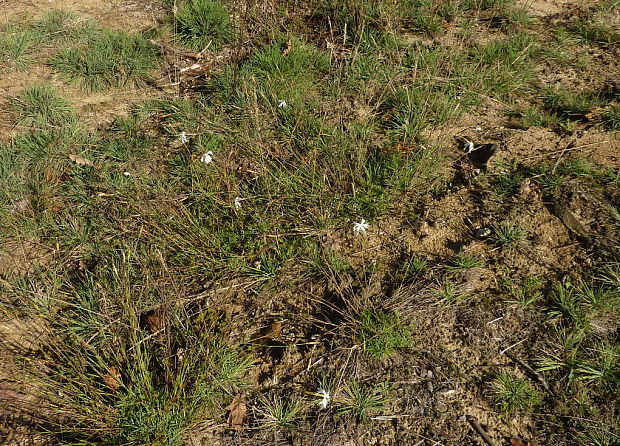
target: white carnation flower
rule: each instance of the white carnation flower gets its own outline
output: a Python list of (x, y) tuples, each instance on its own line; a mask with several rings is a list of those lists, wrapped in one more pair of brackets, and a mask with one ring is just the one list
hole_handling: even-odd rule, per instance
[(321, 396), (322, 398), (320, 402), (318, 404), (319, 409), (324, 410), (322, 409), (326, 409), (330, 402), (331, 398), (330, 392), (329, 392), (324, 389), (319, 389), (317, 392), (318, 396)]
[(201, 156), (200, 161), (205, 164), (209, 164), (212, 163), (213, 159), (212, 158), (213, 153), (212, 151), (208, 151)]
[(465, 141), (464, 148), (463, 148), (466, 153), (471, 153), (474, 149), (474, 144), (472, 141), (466, 140)]
[(354, 235), (359, 235), (365, 233), (368, 228), (369, 228), (369, 224), (362, 218), (360, 222), (358, 222), (354, 223), (353, 228)]

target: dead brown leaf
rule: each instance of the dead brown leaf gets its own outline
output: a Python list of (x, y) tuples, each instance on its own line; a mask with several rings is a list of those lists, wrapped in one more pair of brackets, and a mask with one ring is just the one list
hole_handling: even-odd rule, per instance
[(250, 340), (254, 342), (264, 343), (271, 339), (275, 340), (280, 338), (282, 334), (282, 322), (277, 321), (273, 321), (268, 325), (260, 329), (259, 332), (253, 335)]
[(247, 406), (244, 400), (244, 394), (240, 393), (234, 397), (232, 402), (226, 408), (229, 412), (228, 418), (228, 422), (230, 427), (235, 430), (241, 430), (245, 423), (247, 415)]
[(164, 315), (160, 312), (153, 310), (149, 310), (149, 311), (140, 316), (140, 327), (145, 328), (152, 333), (163, 331), (165, 328), (165, 322)]
[(90, 160), (81, 156), (73, 154), (69, 154), (69, 158), (77, 164), (82, 165), (87, 165), (94, 166), (93, 162)]
[(618, 106), (618, 104), (616, 101), (612, 101), (604, 106), (597, 106), (592, 108), (589, 112), (585, 114), (585, 118), (590, 121), (594, 121), (601, 118), (602, 114), (603, 115), (611, 108)]
[(285, 50), (284, 50), (282, 54), (283, 56), (287, 56), (292, 50), (292, 42), (290, 38), (289, 38), (287, 42), (287, 46)]
[(269, 325), (270, 337), (274, 339), (278, 339), (281, 337), (282, 331), (282, 322), (276, 321), (274, 321)]
[(112, 366), (109, 370), (109, 372), (104, 374), (102, 378), (104, 382), (109, 388), (115, 392), (120, 388), (121, 384), (121, 375), (116, 366)]
[(512, 446), (534, 446), (534, 444), (530, 442), (525, 441), (521, 439), (512, 437), (510, 441), (511, 445)]

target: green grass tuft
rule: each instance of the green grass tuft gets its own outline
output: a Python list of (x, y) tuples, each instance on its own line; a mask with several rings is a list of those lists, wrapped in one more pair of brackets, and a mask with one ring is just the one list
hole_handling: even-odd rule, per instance
[(538, 391), (526, 380), (517, 378), (501, 372), (492, 383), (492, 391), (495, 401), (500, 407), (502, 411), (507, 413), (524, 412), (530, 411), (542, 402)]
[(603, 125), (603, 127), (607, 128), (611, 130), (620, 130), (620, 105), (614, 105), (605, 110), (599, 118), (599, 122)]
[(156, 54), (155, 47), (143, 36), (138, 34), (134, 35), (121, 31), (102, 30), (88, 44), (72, 46), (61, 51), (50, 60), (52, 67), (69, 81), (79, 83), (84, 90), (91, 91), (97, 91), (115, 87), (121, 87), (129, 85), (142, 84), (156, 65), (155, 58)]
[(261, 405), (259, 409), (263, 419), (260, 421), (264, 426), (270, 429), (293, 429), (297, 427), (296, 421), (299, 416), (302, 409), (302, 400), (294, 400), (295, 396), (291, 396), (287, 401), (280, 396), (273, 395), (272, 400), (265, 396), (261, 400)]
[(359, 319), (359, 339), (362, 344), (364, 349), (369, 356), (380, 359), (394, 354), (396, 350), (411, 346), (411, 335), (409, 326), (398, 314), (392, 313), (366, 311), (362, 313)]
[(498, 245), (503, 246), (510, 246), (521, 240), (525, 239), (525, 234), (522, 228), (516, 225), (509, 223), (504, 222), (500, 224), (493, 226), (493, 238)]
[(11, 107), (18, 123), (23, 126), (38, 128), (57, 127), (67, 123), (72, 120), (72, 109), (68, 101), (64, 100), (52, 87), (45, 85), (37, 85), (28, 88), (21, 92), (19, 96), (14, 100)]
[(34, 44), (33, 36), (31, 32), (10, 29), (6, 29), (0, 36), (0, 71), (11, 70), (23, 71), (28, 67), (31, 61), (31, 55)]
[(231, 42), (233, 35), (233, 29), (227, 8), (221, 2), (212, 0), (189, 0), (186, 4), (182, 5), (175, 17), (176, 32), (180, 41), (188, 47), (197, 51), (201, 51), (210, 46), (213, 49), (218, 49), (221, 45)]
[(93, 21), (89, 19), (80, 17), (72, 11), (63, 9), (53, 9), (42, 14), (32, 25), (32, 31), (38, 43), (45, 46), (69, 43), (78, 41), (85, 42), (86, 40), (95, 38), (98, 31), (97, 27)]
[(387, 383), (383, 382), (376, 385), (364, 386), (355, 379), (345, 384), (341, 394), (337, 396), (336, 403), (338, 406), (337, 413), (341, 415), (351, 414), (364, 423), (369, 421), (371, 416), (385, 409), (385, 406), (391, 401), (391, 386)]

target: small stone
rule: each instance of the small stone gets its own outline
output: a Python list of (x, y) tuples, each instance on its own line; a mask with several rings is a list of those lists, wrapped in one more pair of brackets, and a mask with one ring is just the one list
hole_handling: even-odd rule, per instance
[(485, 227), (484, 228), (480, 228), (475, 230), (474, 233), (474, 237), (481, 240), (486, 238), (490, 236), (492, 232), (493, 231), (489, 228)]
[(584, 237), (583, 240), (586, 245), (593, 248), (597, 248), (601, 246), (601, 242), (597, 238), (591, 237)]
[(444, 390), (438, 391), (437, 394), (439, 396), (445, 397), (453, 395), (458, 393), (458, 391), (454, 389), (446, 389)]
[(434, 378), (434, 375), (432, 371), (428, 369), (427, 373), (427, 377), (428, 379), (426, 383), (427, 391), (428, 389), (429, 393), (433, 393), (434, 389), (434, 386), (431, 380)]
[(444, 403), (440, 401), (438, 401), (437, 403), (436, 401), (435, 407), (436, 411), (440, 413), (444, 413), (447, 412), (448, 408), (448, 406)]
[(16, 201), (11, 205), (10, 209), (12, 213), (20, 213), (26, 211), (30, 206), (30, 202), (26, 199), (23, 199)]

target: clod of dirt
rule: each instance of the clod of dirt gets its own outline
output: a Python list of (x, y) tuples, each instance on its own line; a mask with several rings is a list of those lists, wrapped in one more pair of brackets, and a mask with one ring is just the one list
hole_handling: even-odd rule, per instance
[(274, 321), (266, 326), (261, 328), (258, 332), (251, 337), (250, 341), (254, 343), (258, 343), (263, 344), (267, 343), (271, 339), (275, 340), (280, 338), (282, 334), (282, 322)]
[(455, 275), (454, 279), (457, 284), (457, 288), (460, 293), (466, 294), (482, 290), (488, 287), (491, 280), (493, 280), (493, 272), (489, 269), (478, 267), (468, 268), (460, 271)]
[(433, 393), (434, 389), (434, 386), (432, 380), (434, 379), (434, 375), (432, 371), (428, 369), (427, 374), (427, 383), (426, 381), (427, 391), (428, 389), (429, 393)]
[(585, 225), (580, 221), (580, 217), (575, 214), (570, 208), (559, 205), (556, 208), (557, 215), (560, 219), (568, 229), (580, 236), (585, 237), (588, 231)]
[(72, 154), (68, 156), (70, 160), (71, 160), (77, 164), (82, 165), (87, 165), (92, 166), (94, 165), (92, 161), (84, 157), (78, 155)]
[(531, 181), (528, 177), (520, 183), (516, 196), (517, 200), (525, 203), (532, 202), (541, 201), (542, 193), (539, 186)]
[(526, 441), (523, 440), (519, 438), (514, 437), (510, 439), (510, 442), (511, 446), (534, 446), (534, 444), (530, 442)]
[(559, 196), (554, 201), (554, 213), (570, 231), (578, 237), (582, 242), (591, 247), (604, 246), (613, 246), (618, 243), (619, 236), (616, 223), (612, 214), (613, 204), (596, 189), (583, 182), (576, 181), (567, 185)]
[(0, 351), (17, 352), (24, 353), (38, 350), (45, 341), (48, 333), (47, 327), (44, 321), (29, 319), (24, 320), (20, 319), (11, 319), (13, 320), (0, 321)]
[(23, 276), (34, 271), (37, 267), (42, 267), (50, 263), (53, 259), (53, 253), (40, 243), (33, 239), (14, 239), (0, 244), (0, 276)]
[(439, 401), (435, 403), (435, 410), (439, 413), (444, 413), (448, 411), (448, 406), (444, 403), (440, 401)]

